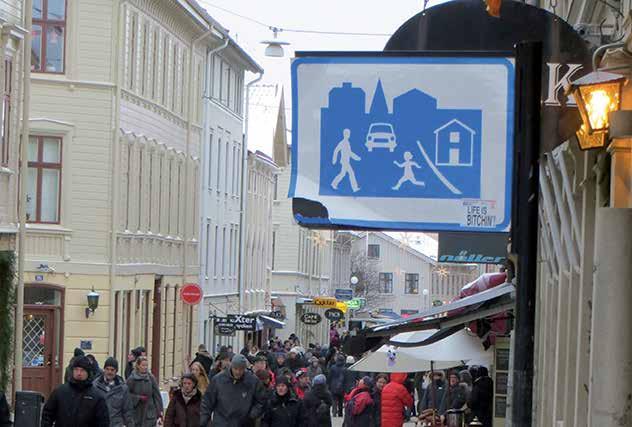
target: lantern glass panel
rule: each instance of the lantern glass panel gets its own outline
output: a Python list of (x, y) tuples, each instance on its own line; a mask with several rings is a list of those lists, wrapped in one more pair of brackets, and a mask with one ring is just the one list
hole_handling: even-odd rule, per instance
[(586, 130), (585, 124), (582, 124), (580, 128), (576, 133), (580, 149), (585, 150), (596, 148), (600, 148), (604, 146), (606, 141), (605, 132), (596, 132), (589, 134)]
[(589, 133), (607, 131), (609, 125), (608, 114), (619, 109), (620, 101), (621, 82), (612, 82), (592, 85), (580, 86), (577, 89), (579, 93), (578, 105), (584, 124), (588, 126), (587, 131)]

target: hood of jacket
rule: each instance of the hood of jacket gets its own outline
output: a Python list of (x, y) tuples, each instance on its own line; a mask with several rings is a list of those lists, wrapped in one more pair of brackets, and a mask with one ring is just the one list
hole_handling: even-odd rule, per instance
[(392, 373), (390, 379), (393, 383), (394, 382), (398, 383), (403, 385), (407, 378), (407, 374), (405, 373)]
[(196, 355), (198, 357), (205, 357), (211, 360), (211, 361), (213, 360), (212, 357), (208, 351), (200, 351), (202, 352), (197, 352)]
[(130, 378), (137, 381), (149, 381), (150, 379), (151, 374), (152, 373), (148, 372), (145, 374), (140, 374), (138, 371), (134, 370), (133, 370), (129, 378)]

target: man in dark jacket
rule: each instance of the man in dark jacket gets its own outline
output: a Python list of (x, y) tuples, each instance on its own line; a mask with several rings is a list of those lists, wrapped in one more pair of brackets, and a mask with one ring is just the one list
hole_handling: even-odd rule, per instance
[(0, 392), (0, 427), (10, 427), (13, 425), (10, 420), (10, 409), (4, 392)]
[(331, 412), (331, 408), (333, 404), (332, 396), (327, 387), (326, 378), (323, 374), (315, 376), (312, 382), (312, 389), (306, 393), (304, 401), (304, 410), (307, 427), (332, 427)]
[(212, 421), (213, 427), (244, 427), (254, 425), (254, 421), (262, 415), (265, 401), (265, 392), (263, 384), (250, 372), (246, 371), (248, 360), (242, 355), (234, 355), (231, 363), (230, 368), (214, 376), (204, 395), (201, 408), (200, 427), (210, 426)]
[(330, 369), (328, 380), (329, 388), (333, 397), (334, 409), (334, 416), (342, 417), (344, 396), (345, 392), (345, 359), (344, 355), (340, 354), (336, 358), (336, 362)]
[(73, 371), (72, 367), (74, 362), (77, 358), (85, 355), (84, 351), (80, 348), (76, 347), (74, 350), (73, 356), (70, 361), (65, 371), (64, 378), (64, 382), (69, 382), (72, 377), (72, 371)]
[(134, 427), (134, 409), (130, 400), (128, 388), (123, 378), (118, 375), (119, 364), (117, 360), (110, 356), (105, 362), (102, 375), (98, 377), (94, 384), (96, 388), (104, 394), (109, 411), (110, 421), (110, 427)]
[(418, 409), (420, 414), (428, 409), (433, 409), (438, 410), (443, 399), (445, 389), (443, 379), (443, 372), (439, 371), (434, 371), (432, 381), (432, 383), (421, 393), (418, 395), (422, 396), (419, 402), (419, 407)]
[(110, 427), (108, 407), (104, 396), (92, 383), (88, 373), (91, 368), (90, 360), (84, 356), (75, 359), (72, 366), (72, 376), (69, 382), (61, 385), (52, 392), (43, 409), (41, 427), (77, 427), (81, 426), (102, 427)]
[(196, 362), (200, 363), (204, 368), (207, 375), (209, 374), (212, 367), (213, 361), (212, 356), (208, 352), (204, 344), (200, 344), (198, 347), (198, 351), (195, 356), (195, 357), (191, 363), (191, 365)]
[(286, 378), (280, 378), (275, 387), (275, 391), (266, 403), (264, 413), (261, 422), (261, 427), (299, 427), (303, 421), (303, 407), (301, 401), (294, 396), (290, 389), (290, 385)]
[(164, 427), (198, 427), (200, 423), (201, 394), (197, 387), (197, 378), (191, 373), (182, 375), (181, 382), (181, 386), (180, 390), (176, 391), (167, 408), (164, 423)]
[(468, 407), (472, 410), (473, 415), (477, 417), (484, 427), (491, 427), (493, 422), (493, 380), (489, 377), (487, 368), (482, 366), (478, 368), (478, 377), (474, 382), (470, 398), (468, 402)]

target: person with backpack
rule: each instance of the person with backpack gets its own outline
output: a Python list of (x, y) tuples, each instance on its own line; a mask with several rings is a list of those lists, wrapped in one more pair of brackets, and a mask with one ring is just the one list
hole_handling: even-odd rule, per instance
[(315, 377), (312, 381), (312, 389), (305, 394), (304, 402), (304, 412), (306, 416), (305, 423), (307, 427), (332, 427), (331, 410), (333, 403), (333, 398), (327, 386), (327, 378), (321, 374)]
[(329, 383), (329, 388), (333, 397), (334, 416), (342, 417), (343, 413), (343, 406), (345, 390), (344, 388), (345, 382), (345, 357), (341, 354), (337, 354), (335, 364), (331, 366), (328, 379)]
[(404, 423), (404, 413), (406, 408), (411, 408), (413, 404), (413, 400), (411, 395), (404, 385), (407, 378), (407, 373), (393, 373), (388, 384), (384, 387), (382, 392), (381, 417), (381, 427), (402, 427)]
[(359, 381), (358, 386), (353, 389), (345, 398), (346, 402), (345, 409), (345, 416), (343, 424), (344, 427), (364, 427), (373, 425), (374, 403), (371, 393), (373, 386), (373, 381), (369, 376), (365, 376)]

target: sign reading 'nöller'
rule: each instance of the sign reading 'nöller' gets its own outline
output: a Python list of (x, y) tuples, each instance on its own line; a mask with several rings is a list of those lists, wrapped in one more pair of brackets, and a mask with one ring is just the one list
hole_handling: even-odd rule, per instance
[(373, 54), (362, 56), (346, 56), (342, 53), (302, 53), (292, 62), (293, 110), (292, 177), (289, 197), (310, 201), (310, 209), (294, 212), (298, 222), (308, 226), (377, 227), (387, 229), (448, 230), (461, 231), (505, 231), (510, 222), (515, 60), (508, 56), (400, 56)]

